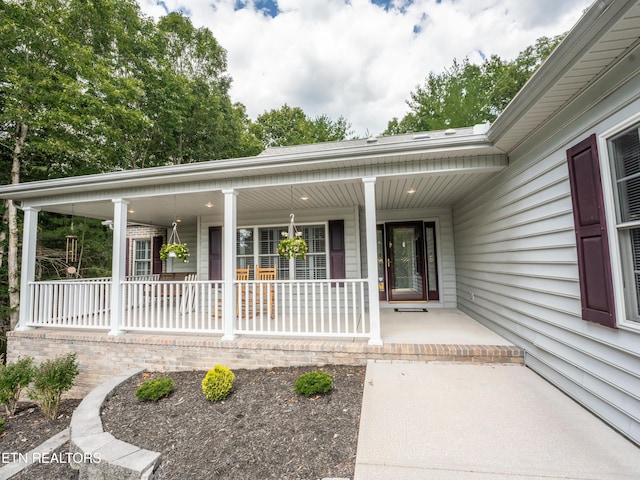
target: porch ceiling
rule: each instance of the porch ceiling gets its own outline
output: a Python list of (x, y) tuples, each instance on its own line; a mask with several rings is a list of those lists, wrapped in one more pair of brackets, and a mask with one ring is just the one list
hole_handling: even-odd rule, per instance
[[(237, 204), (238, 216), (267, 212), (327, 208), (348, 208), (358, 205), (364, 205), (363, 183), (359, 178), (345, 181), (307, 183), (238, 189)], [(428, 174), (405, 176), (379, 177), (376, 182), (376, 209), (381, 210), (396, 210), (446, 206), (451, 205), (487, 181), (495, 172), (469, 172), (450, 174)], [(129, 209), (128, 218), (130, 222), (163, 226), (170, 226), (175, 217), (184, 225), (196, 224), (198, 216), (220, 215), (224, 205), (223, 194), (219, 191), (207, 191), (139, 197), (129, 197)], [(113, 215), (113, 202), (106, 200), (49, 206), (43, 210), (109, 220)]]

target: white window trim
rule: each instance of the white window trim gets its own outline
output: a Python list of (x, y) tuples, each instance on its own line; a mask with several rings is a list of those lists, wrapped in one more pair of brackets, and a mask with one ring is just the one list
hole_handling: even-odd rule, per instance
[[(235, 231), (242, 229), (249, 229), (253, 230), (253, 245), (254, 243), (253, 253), (254, 265), (258, 264), (260, 256), (259, 251), (259, 230), (266, 228), (288, 228), (288, 223), (284, 224), (280, 223), (273, 223), (271, 224), (247, 225), (238, 225)], [(311, 226), (317, 226), (322, 225), (325, 230), (325, 253), (327, 278), (324, 280), (329, 280), (331, 279), (329, 241), (329, 228), (328, 221), (319, 221), (315, 222), (296, 223), (297, 227)]]
[(620, 249), (619, 231), (628, 225), (624, 224), (618, 224), (617, 217), (616, 197), (617, 193), (614, 189), (614, 183), (611, 160), (609, 153), (609, 139), (619, 134), (640, 122), (640, 113), (637, 113), (598, 135), (598, 148), (606, 218), (612, 271), (614, 296), (618, 328), (640, 332), (640, 323), (629, 319), (624, 293), (624, 278), (625, 274), (622, 264), (622, 253)]
[[(149, 274), (140, 274), (143, 275), (147, 275), (153, 273), (153, 238), (133, 238), (132, 253), (131, 271), (133, 276), (137, 275), (137, 271), (136, 266), (139, 263), (146, 262), (149, 266)], [(137, 242), (149, 242), (149, 259), (137, 259)]]

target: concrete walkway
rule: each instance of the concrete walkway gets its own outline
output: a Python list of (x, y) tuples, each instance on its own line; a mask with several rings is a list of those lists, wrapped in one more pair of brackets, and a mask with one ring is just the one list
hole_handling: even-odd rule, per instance
[(417, 479), (450, 480), (545, 480), (555, 479), (640, 480), (640, 449), (620, 435), (528, 368), (520, 366), (480, 366), (463, 364), (387, 363), (371, 361), (367, 367), (354, 480), (410, 480)]

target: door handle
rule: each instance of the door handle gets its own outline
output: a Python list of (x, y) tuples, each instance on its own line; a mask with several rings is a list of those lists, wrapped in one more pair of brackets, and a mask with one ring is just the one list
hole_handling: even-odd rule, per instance
[(391, 266), (391, 262), (389, 258), (387, 258), (387, 267), (390, 268)]

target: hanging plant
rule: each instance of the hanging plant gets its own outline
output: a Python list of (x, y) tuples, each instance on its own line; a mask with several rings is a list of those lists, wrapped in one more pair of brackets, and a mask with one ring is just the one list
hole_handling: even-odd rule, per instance
[(168, 243), (162, 245), (160, 251), (160, 260), (165, 261), (169, 258), (176, 258), (185, 262), (188, 263), (189, 253), (189, 249), (185, 243)]
[(172, 222), (172, 232), (167, 243), (162, 245), (160, 251), (160, 260), (165, 261), (169, 258), (176, 258), (188, 264), (189, 250), (186, 243), (181, 243), (177, 232), (177, 222)]
[(306, 258), (308, 251), (308, 246), (306, 242), (302, 237), (302, 232), (296, 231), (293, 238), (287, 238), (289, 237), (287, 232), (282, 232), (283, 239), (279, 242), (278, 251), (279, 256), (288, 259), (293, 259), (299, 256), (303, 259)]

